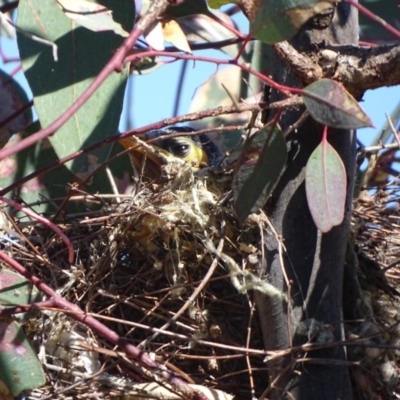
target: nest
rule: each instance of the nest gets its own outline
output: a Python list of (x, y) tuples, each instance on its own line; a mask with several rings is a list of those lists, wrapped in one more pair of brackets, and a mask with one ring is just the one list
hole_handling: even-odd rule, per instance
[[(204, 169), (194, 173), (189, 166), (172, 164), (164, 171), (166, 180), (158, 184), (137, 179), (133, 194), (117, 201), (99, 195), (87, 197), (86, 201), (101, 200), (101, 209), (76, 215), (58, 216), (55, 222), (69, 238), (75, 251), (75, 263), (69, 263), (66, 245), (56, 233), (39, 223), (22, 221), (8, 215), (14, 224), (13, 234), (18, 238), (8, 242), (6, 249), (12, 257), (66, 299), (113, 330), (122, 338), (146, 352), (163, 368), (167, 368), (183, 381), (204, 392), (212, 399), (231, 399), (234, 393), (237, 399), (258, 398), (266, 387), (267, 371), (258, 318), (250, 289), (268, 291), (272, 288), (257, 278), (257, 267), (261, 256), (262, 234), (267, 219), (262, 214), (252, 216), (244, 227), (237, 224), (229, 191), (232, 176), (228, 170), (217, 174)], [(349, 358), (355, 362), (364, 362), (372, 366), (375, 379), (371, 379), (371, 373), (356, 368), (353, 377), (358, 398), (392, 398), (398, 387), (397, 363), (400, 331), (397, 327), (398, 305), (394, 298), (400, 277), (397, 267), (400, 251), (399, 218), (397, 213), (388, 213), (387, 202), (400, 203), (395, 193), (380, 191), (373, 196), (365, 196), (354, 212), (354, 232), (359, 258), (352, 264), (361, 284), (357, 295), (352, 284), (352, 307), (358, 314), (350, 317), (362, 322), (346, 324), (347, 340), (366, 338), (363, 346), (349, 347)], [(127, 357), (106, 338), (63, 311), (43, 309), (41, 315), (33, 317), (24, 323), (24, 329), (37, 351), (47, 377), (46, 385), (27, 394), (28, 399), (98, 398), (103, 399), (181, 398), (159, 384), (159, 375)], [(365, 259), (375, 260), (375, 278), (371, 280), (367, 271)]]
[(373, 194), (363, 193), (357, 202), (357, 206), (353, 211), (353, 230), (356, 259), (348, 263), (350, 271), (357, 280), (356, 284), (349, 285), (353, 293), (347, 294), (348, 304), (354, 312), (344, 317), (351, 319), (346, 325), (347, 330), (346, 337), (351, 340), (362, 341), (362, 346), (349, 346), (349, 357), (362, 366), (353, 370), (354, 387), (359, 399), (388, 399), (399, 398), (400, 392), (400, 371), (399, 367), (400, 347), (400, 317), (399, 313), (400, 301), (400, 216), (398, 211), (400, 202), (400, 188), (397, 181), (393, 181), (389, 186), (376, 189)]
[[(265, 385), (266, 370), (263, 364), (263, 346), (251, 295), (245, 290), (258, 282), (254, 274), (259, 254), (261, 219), (254, 220), (241, 229), (233, 215), (231, 200), (225, 193), (231, 177), (225, 173), (215, 174), (202, 170), (194, 174), (188, 165), (171, 168), (164, 171), (169, 177), (161, 184), (140, 181), (132, 195), (119, 202), (109, 202), (99, 210), (85, 215), (70, 215), (56, 220), (73, 245), (76, 260), (74, 264), (68, 262), (66, 246), (57, 234), (37, 223), (24, 223), (16, 244), (9, 247), (12, 257), (69, 301), (77, 305), (89, 315), (93, 315), (123, 338), (143, 350), (185, 382), (218, 389), (213, 398), (232, 398), (228, 393), (235, 393), (240, 399), (251, 398), (251, 389), (259, 394)], [(127, 399), (162, 398), (159, 385), (151, 386), (143, 382), (159, 380), (149, 372), (145, 377), (139, 367), (115, 349), (112, 344), (69, 315), (59, 311), (43, 311), (40, 318), (33, 318), (26, 326), (26, 333), (35, 344), (48, 379), (46, 386), (32, 391), (26, 398), (93, 398), (122, 398)], [(99, 194), (86, 200), (100, 199)], [(37, 245), (33, 252), (29, 244)]]

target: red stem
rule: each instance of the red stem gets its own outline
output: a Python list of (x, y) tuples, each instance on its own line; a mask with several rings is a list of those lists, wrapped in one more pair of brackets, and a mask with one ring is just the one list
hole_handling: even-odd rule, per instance
[(0, 251), (0, 258), (12, 268), (35, 285), (39, 290), (47, 295), (53, 301), (46, 302), (46, 306), (52, 306), (60, 309), (69, 314), (76, 320), (84, 324), (123, 350), (127, 355), (132, 357), (141, 364), (159, 374), (172, 385), (180, 389), (180, 391), (187, 394), (188, 398), (192, 398), (195, 400), (208, 400), (205, 396), (193, 391), (187, 384), (165, 369), (158, 363), (152, 360), (149, 355), (131, 344), (126, 340), (91, 316), (85, 314), (79, 307), (63, 298), (33, 274), (27, 270), (20, 264), (2, 251)]
[(53, 230), (56, 234), (60, 236), (60, 237), (68, 248), (68, 261), (73, 264), (74, 258), (74, 252), (73, 247), (70, 241), (64, 233), (55, 225), (50, 221), (44, 217), (40, 216), (31, 210), (27, 208), (22, 206), (14, 201), (4, 197), (0, 196), (0, 201), (2, 201), (14, 208), (29, 216)]
[(322, 141), (325, 142), (327, 141), (328, 130), (328, 126), (326, 124), (323, 129), (323, 134)]
[(0, 196), (3, 196), (18, 187), (29, 181), (35, 177), (43, 174), (57, 167), (96, 149), (115, 142), (121, 139), (146, 132), (150, 130), (160, 129), (166, 126), (173, 125), (179, 123), (197, 120), (207, 118), (218, 115), (222, 115), (218, 108), (210, 109), (199, 112), (195, 112), (184, 115), (166, 119), (132, 130), (126, 132), (122, 134), (111, 136), (84, 149), (79, 150), (74, 153), (57, 160), (42, 167), (4, 188), (0, 190)]
[(275, 89), (287, 95), (290, 93), (297, 94), (301, 94), (301, 89), (293, 88), (282, 85), (279, 84), (267, 76), (261, 73), (234, 59), (227, 60), (217, 59), (210, 57), (200, 56), (196, 55), (175, 53), (174, 54), (164, 51), (149, 50), (141, 53), (137, 53), (129, 55), (125, 60), (134, 63), (146, 57), (162, 56), (167, 57), (178, 59), (192, 60), (213, 63), (217, 65), (234, 65), (248, 72), (257, 77), (262, 81), (266, 83)]
[(388, 23), (383, 19), (372, 12), (354, 0), (345, 0), (350, 4), (355, 7), (363, 14), (368, 18), (384, 28), (387, 31), (393, 35), (398, 39), (400, 39), (400, 32), (393, 26)]

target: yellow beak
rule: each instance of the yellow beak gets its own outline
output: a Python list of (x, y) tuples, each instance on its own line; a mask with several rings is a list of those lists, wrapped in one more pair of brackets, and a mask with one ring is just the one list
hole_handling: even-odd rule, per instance
[(162, 170), (162, 166), (166, 164), (166, 159), (169, 154), (163, 149), (156, 146), (151, 145), (147, 145), (135, 139), (129, 138), (119, 140), (119, 143), (126, 149), (130, 149), (129, 155), (135, 170), (139, 172), (145, 169), (147, 175), (151, 178), (157, 179), (160, 178)]
[(126, 138), (119, 141), (126, 149), (130, 149), (129, 154), (135, 169), (140, 172), (144, 167), (147, 175), (152, 178), (159, 178), (161, 174), (161, 169), (168, 161), (168, 159), (174, 157), (186, 161), (192, 168), (197, 169), (204, 165), (208, 165), (209, 160), (207, 155), (203, 148), (188, 137), (181, 136), (171, 139), (157, 140), (155, 145), (149, 145), (136, 138)]

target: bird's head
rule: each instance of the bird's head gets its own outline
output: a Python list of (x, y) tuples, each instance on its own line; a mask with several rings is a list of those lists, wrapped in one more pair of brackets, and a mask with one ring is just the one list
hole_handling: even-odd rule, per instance
[(152, 151), (148, 151), (145, 147), (133, 139), (129, 138), (121, 139), (120, 142), (126, 149), (131, 148), (130, 156), (136, 170), (140, 171), (143, 167), (148, 175), (152, 177), (159, 177), (161, 173), (161, 167), (165, 164), (165, 160), (172, 157), (176, 157), (185, 161), (192, 166), (193, 169), (198, 169), (204, 166), (213, 167), (217, 166), (221, 163), (222, 157), (220, 149), (208, 135), (196, 135), (194, 128), (184, 127), (171, 127), (164, 129), (150, 131), (139, 137), (144, 141), (149, 143)]

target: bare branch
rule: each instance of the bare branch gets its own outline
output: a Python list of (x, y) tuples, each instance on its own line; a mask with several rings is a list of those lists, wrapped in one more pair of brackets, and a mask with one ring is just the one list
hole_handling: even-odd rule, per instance
[(390, 45), (388, 46), (371, 47), (369, 48), (364, 47), (342, 46), (331, 46), (330, 49), (338, 53), (337, 66), (333, 78), (343, 83), (346, 88), (357, 98), (361, 98), (363, 93), (367, 90), (374, 89), (385, 86), (391, 86), (400, 84), (400, 45)]
[(279, 57), (283, 59), (306, 85), (324, 77), (334, 79), (342, 83), (351, 94), (357, 99), (361, 98), (365, 91), (385, 86), (391, 86), (400, 84), (400, 45), (387, 45), (374, 47), (341, 46), (335, 45), (325, 46), (316, 52), (306, 54), (300, 53), (296, 50), (287, 42), (282, 42), (273, 46)]

